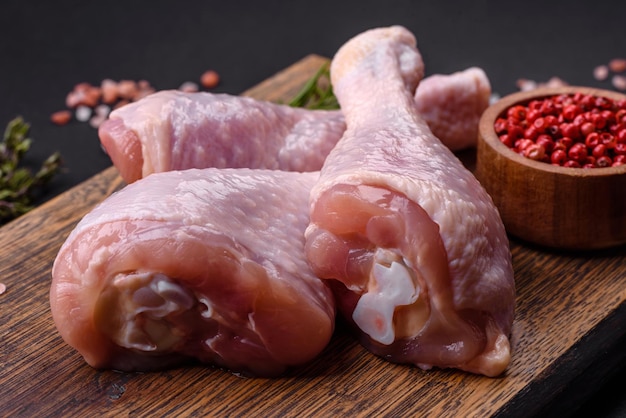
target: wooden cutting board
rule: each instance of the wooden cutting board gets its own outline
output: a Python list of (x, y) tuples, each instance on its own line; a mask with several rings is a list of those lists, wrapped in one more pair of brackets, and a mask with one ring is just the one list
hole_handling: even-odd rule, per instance
[[(51, 266), (59, 248), (78, 220), (95, 205), (124, 184), (114, 168), (110, 168), (0, 229), (0, 282), (6, 284), (6, 292), (0, 296), (0, 416), (282, 416), (527, 416), (546, 411), (566, 411), (580, 404), (596, 383), (625, 361), (626, 323), (626, 247), (600, 252), (573, 254), (541, 250), (513, 240), (511, 244), (518, 293), (516, 318), (512, 334), (513, 358), (505, 376), (489, 378), (451, 370), (423, 371), (411, 366), (391, 364), (370, 354), (340, 327), (328, 348), (311, 364), (284, 377), (273, 379), (242, 378), (221, 370), (205, 367), (182, 368), (156, 373), (125, 373), (95, 370), (85, 364), (80, 356), (60, 338), (52, 322), (48, 298)], [(311, 55), (245, 93), (256, 98), (279, 101), (291, 98), (327, 59)]]

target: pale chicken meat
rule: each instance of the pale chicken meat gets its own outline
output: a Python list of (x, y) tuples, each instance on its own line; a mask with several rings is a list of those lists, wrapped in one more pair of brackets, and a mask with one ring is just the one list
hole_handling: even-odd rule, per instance
[[(113, 111), (109, 119), (98, 128), (101, 143), (126, 182), (130, 183), (151, 173), (180, 169), (218, 167), (239, 167), (301, 171), (316, 171), (320, 169), (327, 155), (341, 137), (345, 129), (343, 114), (339, 111), (308, 110), (226, 94), (196, 93), (185, 93), (178, 91), (162, 91)], [(432, 75), (421, 82), (415, 94), (415, 100), (422, 112), (425, 120), (447, 146), (456, 151), (476, 145), (479, 118), (488, 105), (491, 90), (488, 78), (482, 69), (473, 67), (448, 75)]]
[(138, 181), (113, 194), (85, 216), (71, 233), (60, 250), (53, 265), (50, 298), (53, 320), (63, 339), (78, 351), (90, 366), (127, 371), (144, 371), (167, 368), (190, 361), (213, 365), (235, 372), (256, 376), (274, 376), (312, 360), (326, 347), (334, 330), (335, 302), (329, 288), (313, 274), (304, 257), (304, 230), (308, 224), (308, 194), (318, 174), (246, 169), (194, 169), (154, 174)]
[(343, 118), (339, 112), (329, 111), (318, 111), (314, 113), (301, 108), (296, 108), (228, 94), (188, 93), (172, 90), (155, 93), (141, 100), (122, 107), (112, 112), (109, 119), (99, 127), (99, 135), (102, 145), (126, 182), (130, 183), (151, 173), (194, 168), (238, 168), (269, 169), (304, 172), (317, 171), (345, 128)]
[(499, 214), (491, 199), (472, 174), (431, 131), (421, 116), (413, 96), (423, 70), (423, 63), (413, 35), (402, 26), (368, 30), (343, 44), (331, 62), (331, 80), (346, 121), (347, 129), (324, 163), (319, 180), (311, 191), (311, 223), (306, 231), (306, 255), (314, 271), (333, 286), (340, 311), (354, 327), (362, 342), (370, 351), (392, 362), (415, 364), (421, 368), (453, 368), (495, 377), (505, 371), (511, 359), (510, 335), (515, 310), (515, 285), (508, 239)]
[(446, 75), (442, 74), (435, 74), (425, 78), (418, 86), (415, 95), (415, 102), (417, 110), (435, 136), (448, 148), (454, 152), (477, 146), (478, 130), (480, 118), (489, 105), (491, 97), (491, 88), (489, 80), (483, 70), (478, 67), (471, 67), (465, 70)]

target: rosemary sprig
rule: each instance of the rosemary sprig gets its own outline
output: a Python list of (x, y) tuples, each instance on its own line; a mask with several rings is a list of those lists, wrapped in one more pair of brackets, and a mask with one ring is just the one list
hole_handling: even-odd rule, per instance
[(21, 117), (17, 117), (8, 123), (4, 135), (3, 140), (0, 144), (0, 224), (3, 224), (30, 211), (33, 207), (34, 192), (44, 186), (59, 172), (62, 163), (60, 154), (56, 152), (47, 158), (34, 176), (30, 169), (20, 166), (22, 158), (30, 148), (32, 141), (28, 136), (30, 126)]
[(339, 109), (339, 105), (333, 91), (330, 79), (330, 69), (327, 62), (319, 69), (313, 77), (309, 79), (303, 87), (293, 99), (288, 104), (293, 107), (302, 107), (310, 109), (319, 109), (328, 110)]

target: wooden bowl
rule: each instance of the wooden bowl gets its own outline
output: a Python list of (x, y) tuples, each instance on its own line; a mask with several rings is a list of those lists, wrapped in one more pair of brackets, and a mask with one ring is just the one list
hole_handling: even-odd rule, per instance
[(615, 100), (626, 99), (624, 95), (611, 91), (582, 87), (542, 88), (527, 92), (514, 93), (501, 99), (486, 110), (480, 120), (477, 150), (476, 176), (493, 199), (500, 212), (507, 231), (512, 235), (533, 243), (552, 248), (579, 250), (602, 249), (626, 243), (626, 165), (603, 168), (567, 168), (529, 159), (519, 154), (501, 142), (494, 130), (495, 119), (504, 114), (509, 107), (516, 104), (525, 104), (534, 99), (578, 92), (610, 98)]

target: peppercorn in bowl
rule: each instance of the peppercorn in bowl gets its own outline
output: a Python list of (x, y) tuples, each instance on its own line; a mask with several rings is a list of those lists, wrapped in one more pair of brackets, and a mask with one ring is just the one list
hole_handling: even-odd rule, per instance
[(626, 96), (612, 91), (583, 87), (568, 86), (553, 88), (540, 88), (530, 91), (511, 94), (494, 103), (484, 112), (480, 121), (477, 149), (476, 176), (491, 196), (499, 210), (506, 228), (511, 235), (541, 246), (564, 249), (583, 250), (606, 248), (626, 243)]

